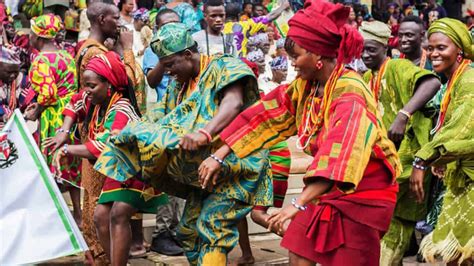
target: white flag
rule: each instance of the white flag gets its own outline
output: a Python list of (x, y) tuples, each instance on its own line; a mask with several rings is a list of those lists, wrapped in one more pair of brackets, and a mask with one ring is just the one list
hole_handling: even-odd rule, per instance
[(20, 111), (17, 109), (0, 134), (0, 265), (30, 264), (53, 259), (86, 251), (88, 248), (49, 170), (43, 157), (27, 127)]

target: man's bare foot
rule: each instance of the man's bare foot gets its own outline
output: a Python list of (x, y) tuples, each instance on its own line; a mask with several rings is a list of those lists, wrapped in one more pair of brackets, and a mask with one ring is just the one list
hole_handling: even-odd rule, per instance
[(243, 265), (254, 264), (255, 262), (255, 258), (251, 255), (249, 256), (244, 256), (240, 257), (237, 261), (237, 265)]

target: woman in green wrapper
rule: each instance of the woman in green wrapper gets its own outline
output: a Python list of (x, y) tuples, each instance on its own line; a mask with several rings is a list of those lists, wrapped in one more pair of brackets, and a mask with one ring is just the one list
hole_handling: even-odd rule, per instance
[(465, 25), (457, 20), (448, 18), (444, 18), (433, 22), (428, 31), (429, 43), (427, 51), (435, 71), (444, 74), (448, 77), (447, 87), (441, 105), (440, 113), (437, 124), (433, 130), (434, 136), (432, 140), (426, 144), (416, 153), (410, 180), (410, 188), (415, 193), (417, 201), (422, 201), (425, 196), (423, 188), (423, 180), (426, 173), (431, 167), (433, 174), (443, 179), (447, 187), (441, 212), (434, 231), (423, 239), (419, 250), (426, 260), (433, 261), (439, 257), (449, 265), (472, 265), (474, 253), (474, 69), (470, 68), (471, 61), (474, 57), (474, 49), (471, 37)]
[(201, 162), (220, 146), (221, 142), (213, 138), (233, 120), (245, 107), (249, 106), (258, 99), (258, 92), (254, 75), (251, 69), (240, 60), (229, 56), (209, 57), (199, 54), (189, 31), (183, 23), (168, 23), (160, 28), (151, 43), (152, 49), (158, 56), (165, 71), (175, 78), (169, 85), (163, 98), (141, 121), (129, 124), (116, 136), (112, 138), (105, 148), (95, 167), (99, 172), (115, 180), (122, 181), (128, 180), (141, 174), (143, 178), (151, 180), (154, 186), (160, 190), (186, 199), (186, 206), (176, 235), (182, 244), (190, 264), (215, 265), (226, 265), (226, 254), (238, 243), (237, 223), (249, 213), (254, 205), (268, 206), (272, 204), (272, 192), (271, 173), (265, 151), (257, 153), (244, 159), (239, 159), (235, 156), (230, 156), (222, 163), (225, 180), (206, 190), (201, 188), (198, 178), (198, 168)]

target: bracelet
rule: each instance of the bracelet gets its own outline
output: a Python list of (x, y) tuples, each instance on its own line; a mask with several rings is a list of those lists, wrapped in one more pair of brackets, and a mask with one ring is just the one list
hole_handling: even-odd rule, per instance
[(224, 161), (213, 154), (210, 154), (210, 157), (218, 162), (222, 165), (224, 165)]
[(405, 115), (409, 120), (412, 116), (413, 115), (403, 109), (400, 109), (399, 112), (400, 113), (404, 115)]
[(68, 153), (68, 149), (67, 151), (68, 147), (68, 144), (64, 144), (62, 150), (66, 156)]
[(201, 133), (206, 136), (206, 137), (208, 141), (208, 143), (211, 143), (212, 141), (212, 137), (210, 133), (203, 128), (202, 128), (197, 131), (200, 133)]
[(306, 211), (307, 207), (308, 206), (304, 205), (302, 206), (297, 204), (296, 201), (297, 199), (296, 198), (292, 198), (291, 203), (294, 207), (301, 211)]
[(64, 133), (62, 132), (69, 134), (70, 134), (70, 130), (66, 130), (62, 128), (58, 128), (60, 129), (57, 129), (56, 133)]

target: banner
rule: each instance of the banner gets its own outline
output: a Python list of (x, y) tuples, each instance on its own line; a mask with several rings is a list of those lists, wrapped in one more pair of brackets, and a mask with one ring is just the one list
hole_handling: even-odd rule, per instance
[(28, 264), (41, 262), (86, 251), (88, 248), (49, 170), (43, 157), (27, 127), (21, 112), (17, 109), (0, 133), (0, 265), (7, 265)]

